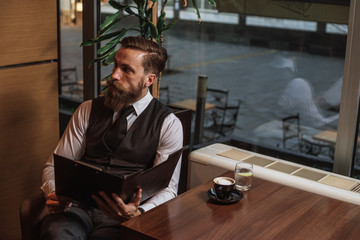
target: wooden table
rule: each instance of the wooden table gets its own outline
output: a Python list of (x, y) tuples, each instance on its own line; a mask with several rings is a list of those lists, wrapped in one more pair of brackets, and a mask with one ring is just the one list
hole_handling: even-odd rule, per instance
[(326, 130), (317, 134), (312, 137), (315, 140), (317, 140), (332, 144), (335, 144), (336, 142), (337, 135), (337, 131), (333, 130)]
[[(156, 239), (177, 240), (182, 239), (186, 240), (199, 239), (213, 240), (234, 239), (313, 239), (317, 240), (326, 239), (359, 239), (360, 233), (360, 206), (333, 199), (312, 193), (260, 179), (254, 178), (253, 185), (250, 191), (244, 193), (244, 198), (235, 204), (229, 205), (218, 205), (210, 201), (207, 196), (207, 192), (212, 186), (211, 182), (204, 184), (192, 189), (176, 198), (122, 224), (123, 239)], [(224, 175), (232, 176), (234, 172), (229, 172)]]
[[(171, 106), (186, 109), (192, 110), (194, 113), (196, 110), (196, 100), (194, 99), (187, 99), (180, 101), (169, 104)], [(211, 109), (216, 108), (216, 105), (209, 103), (205, 103), (205, 110), (207, 110)]]
[[(317, 140), (332, 144), (336, 144), (337, 132), (336, 130), (325, 130), (317, 134), (312, 137), (315, 140)], [(360, 144), (360, 137), (357, 138), (357, 143)]]

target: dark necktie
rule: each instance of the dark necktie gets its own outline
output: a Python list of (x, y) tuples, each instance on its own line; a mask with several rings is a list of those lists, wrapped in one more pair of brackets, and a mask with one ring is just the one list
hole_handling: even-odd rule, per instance
[(134, 112), (136, 110), (132, 107), (134, 106), (130, 106), (125, 108), (120, 112), (120, 116), (119, 117), (111, 127), (105, 138), (105, 142), (108, 147), (113, 151), (115, 151), (120, 144), (124, 138), (127, 132), (127, 116)]

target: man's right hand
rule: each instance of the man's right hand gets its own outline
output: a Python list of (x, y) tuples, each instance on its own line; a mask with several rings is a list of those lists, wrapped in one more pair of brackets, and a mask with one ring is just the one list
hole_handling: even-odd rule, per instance
[(72, 199), (64, 196), (56, 195), (55, 192), (53, 192), (47, 195), (46, 205), (48, 208), (51, 214), (55, 214), (58, 213), (65, 212), (70, 209), (70, 208), (72, 204)]

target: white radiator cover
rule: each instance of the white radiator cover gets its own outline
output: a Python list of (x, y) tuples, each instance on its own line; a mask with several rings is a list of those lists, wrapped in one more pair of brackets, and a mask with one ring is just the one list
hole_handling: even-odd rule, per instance
[[(223, 169), (234, 171), (235, 165), (238, 161), (248, 162), (253, 164), (253, 173), (255, 177), (282, 184), (336, 199), (359, 205), (360, 205), (360, 181), (356, 179), (325, 171), (279, 159), (256, 153), (233, 147), (228, 145), (217, 143), (191, 152), (189, 156), (191, 173), (190, 182), (193, 181), (194, 176), (207, 175), (208, 181)], [(207, 168), (199, 168), (195, 166), (200, 166), (209, 167), (214, 174), (211, 177), (206, 171)], [(219, 168), (219, 171), (214, 171), (214, 169)]]

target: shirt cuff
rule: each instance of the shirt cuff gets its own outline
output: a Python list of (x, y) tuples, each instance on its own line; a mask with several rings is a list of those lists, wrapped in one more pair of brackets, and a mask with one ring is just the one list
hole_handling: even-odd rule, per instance
[(45, 197), (50, 193), (55, 191), (55, 182), (54, 180), (50, 180), (46, 182), (41, 186), (41, 189), (43, 192), (45, 196)]
[(149, 203), (145, 203), (145, 204), (139, 206), (140, 209), (141, 207), (144, 211), (145, 212), (146, 212), (151, 209), (155, 207), (157, 207), (153, 204)]
[(142, 215), (145, 211), (142, 207), (138, 207), (138, 209), (141, 213)]

